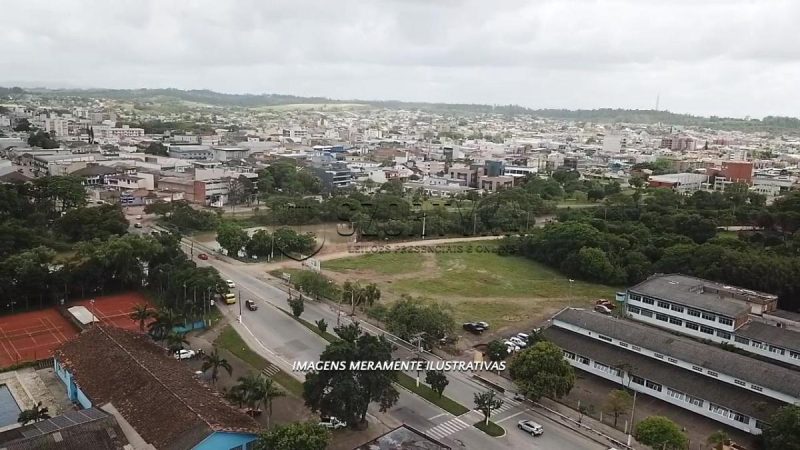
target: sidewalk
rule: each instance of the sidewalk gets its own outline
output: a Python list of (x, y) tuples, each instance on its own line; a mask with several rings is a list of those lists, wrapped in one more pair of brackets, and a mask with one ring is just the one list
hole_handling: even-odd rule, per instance
[[(547, 398), (543, 398), (534, 403), (535, 407), (531, 410), (559, 424), (569, 428), (599, 443), (622, 450), (626, 448), (634, 449), (645, 448), (632, 438), (630, 447), (626, 446), (627, 435), (616, 429), (600, 422), (584, 414), (579, 423), (580, 413), (566, 406)], [(517, 392), (517, 388), (512, 381), (491, 372), (482, 372), (480, 376), (511, 392)]]

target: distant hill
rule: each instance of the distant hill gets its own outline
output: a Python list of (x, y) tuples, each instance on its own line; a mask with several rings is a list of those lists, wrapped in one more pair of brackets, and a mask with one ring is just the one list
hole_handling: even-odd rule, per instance
[(516, 105), (454, 104), (441, 103), (363, 100), (340, 100), (323, 97), (307, 97), (279, 94), (228, 94), (205, 90), (153, 89), (50, 89), (40, 88), (28, 89), (0, 87), (0, 97), (16, 98), (27, 94), (45, 97), (89, 97), (144, 102), (186, 102), (224, 107), (242, 107), (249, 108), (297, 104), (361, 104), (390, 109), (422, 110), (427, 112), (471, 115), (482, 114), (529, 115), (545, 118), (598, 123), (661, 123), (670, 125), (691, 126), (725, 130), (762, 131), (780, 134), (800, 132), (800, 118), (768, 116), (762, 119), (749, 119), (695, 116), (655, 110), (604, 109), (584, 110), (550, 109), (532, 109)]

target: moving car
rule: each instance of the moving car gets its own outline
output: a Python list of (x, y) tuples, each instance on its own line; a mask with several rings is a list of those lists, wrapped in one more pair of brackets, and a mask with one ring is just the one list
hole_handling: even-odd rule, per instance
[(483, 332), (486, 328), (482, 326), (477, 323), (472, 322), (468, 322), (463, 324), (463, 329), (470, 332), (474, 334), (479, 334)]
[(322, 426), (329, 429), (337, 429), (346, 427), (346, 424), (335, 417), (322, 417), (318, 425)]
[(236, 295), (232, 293), (228, 293), (224, 295), (224, 299), (226, 304), (231, 305), (236, 304)]
[(245, 304), (248, 310), (252, 311), (256, 311), (258, 308), (254, 300), (250, 299), (249, 299), (247, 300), (246, 300)]
[(523, 431), (527, 432), (533, 436), (541, 436), (543, 433), (543, 427), (539, 424), (530, 420), (522, 420), (518, 422), (518, 428)]
[(198, 259), (204, 260), (208, 260), (208, 255), (204, 253), (200, 253), (199, 255), (198, 253)]
[(136, 218), (138, 220), (142, 220), (142, 215), (137, 215)]
[(196, 356), (197, 353), (193, 350), (187, 349), (182, 349), (174, 353), (174, 357), (179, 360), (190, 359)]
[(521, 393), (515, 393), (513, 396), (513, 400), (522, 402), (527, 400), (527, 398)]
[(231, 289), (235, 288), (236, 287), (235, 283), (231, 280), (227, 279), (229, 280), (225, 280), (226, 285)]
[(135, 228), (142, 228), (142, 224), (140, 222), (136, 222), (134, 225)]

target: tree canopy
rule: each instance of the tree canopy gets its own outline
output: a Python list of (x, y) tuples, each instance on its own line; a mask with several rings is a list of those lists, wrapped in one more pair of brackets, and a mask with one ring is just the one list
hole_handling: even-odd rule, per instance
[(523, 350), (510, 362), (510, 374), (515, 383), (526, 397), (535, 400), (544, 397), (556, 399), (568, 394), (574, 385), (575, 379), (574, 371), (570, 364), (565, 360), (561, 349), (551, 342), (541, 341), (530, 347)]

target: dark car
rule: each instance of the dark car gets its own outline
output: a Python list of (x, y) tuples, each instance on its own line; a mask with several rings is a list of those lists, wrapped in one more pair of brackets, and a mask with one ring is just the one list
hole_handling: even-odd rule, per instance
[(249, 299), (245, 301), (246, 308), (252, 311), (256, 311), (258, 308), (258, 307), (254, 301), (254, 300)]
[(482, 325), (478, 323), (470, 322), (463, 324), (463, 329), (470, 332), (474, 334), (479, 334), (485, 331), (486, 328)]
[(208, 260), (208, 255), (204, 253), (200, 253), (198, 256), (198, 259), (204, 260)]

